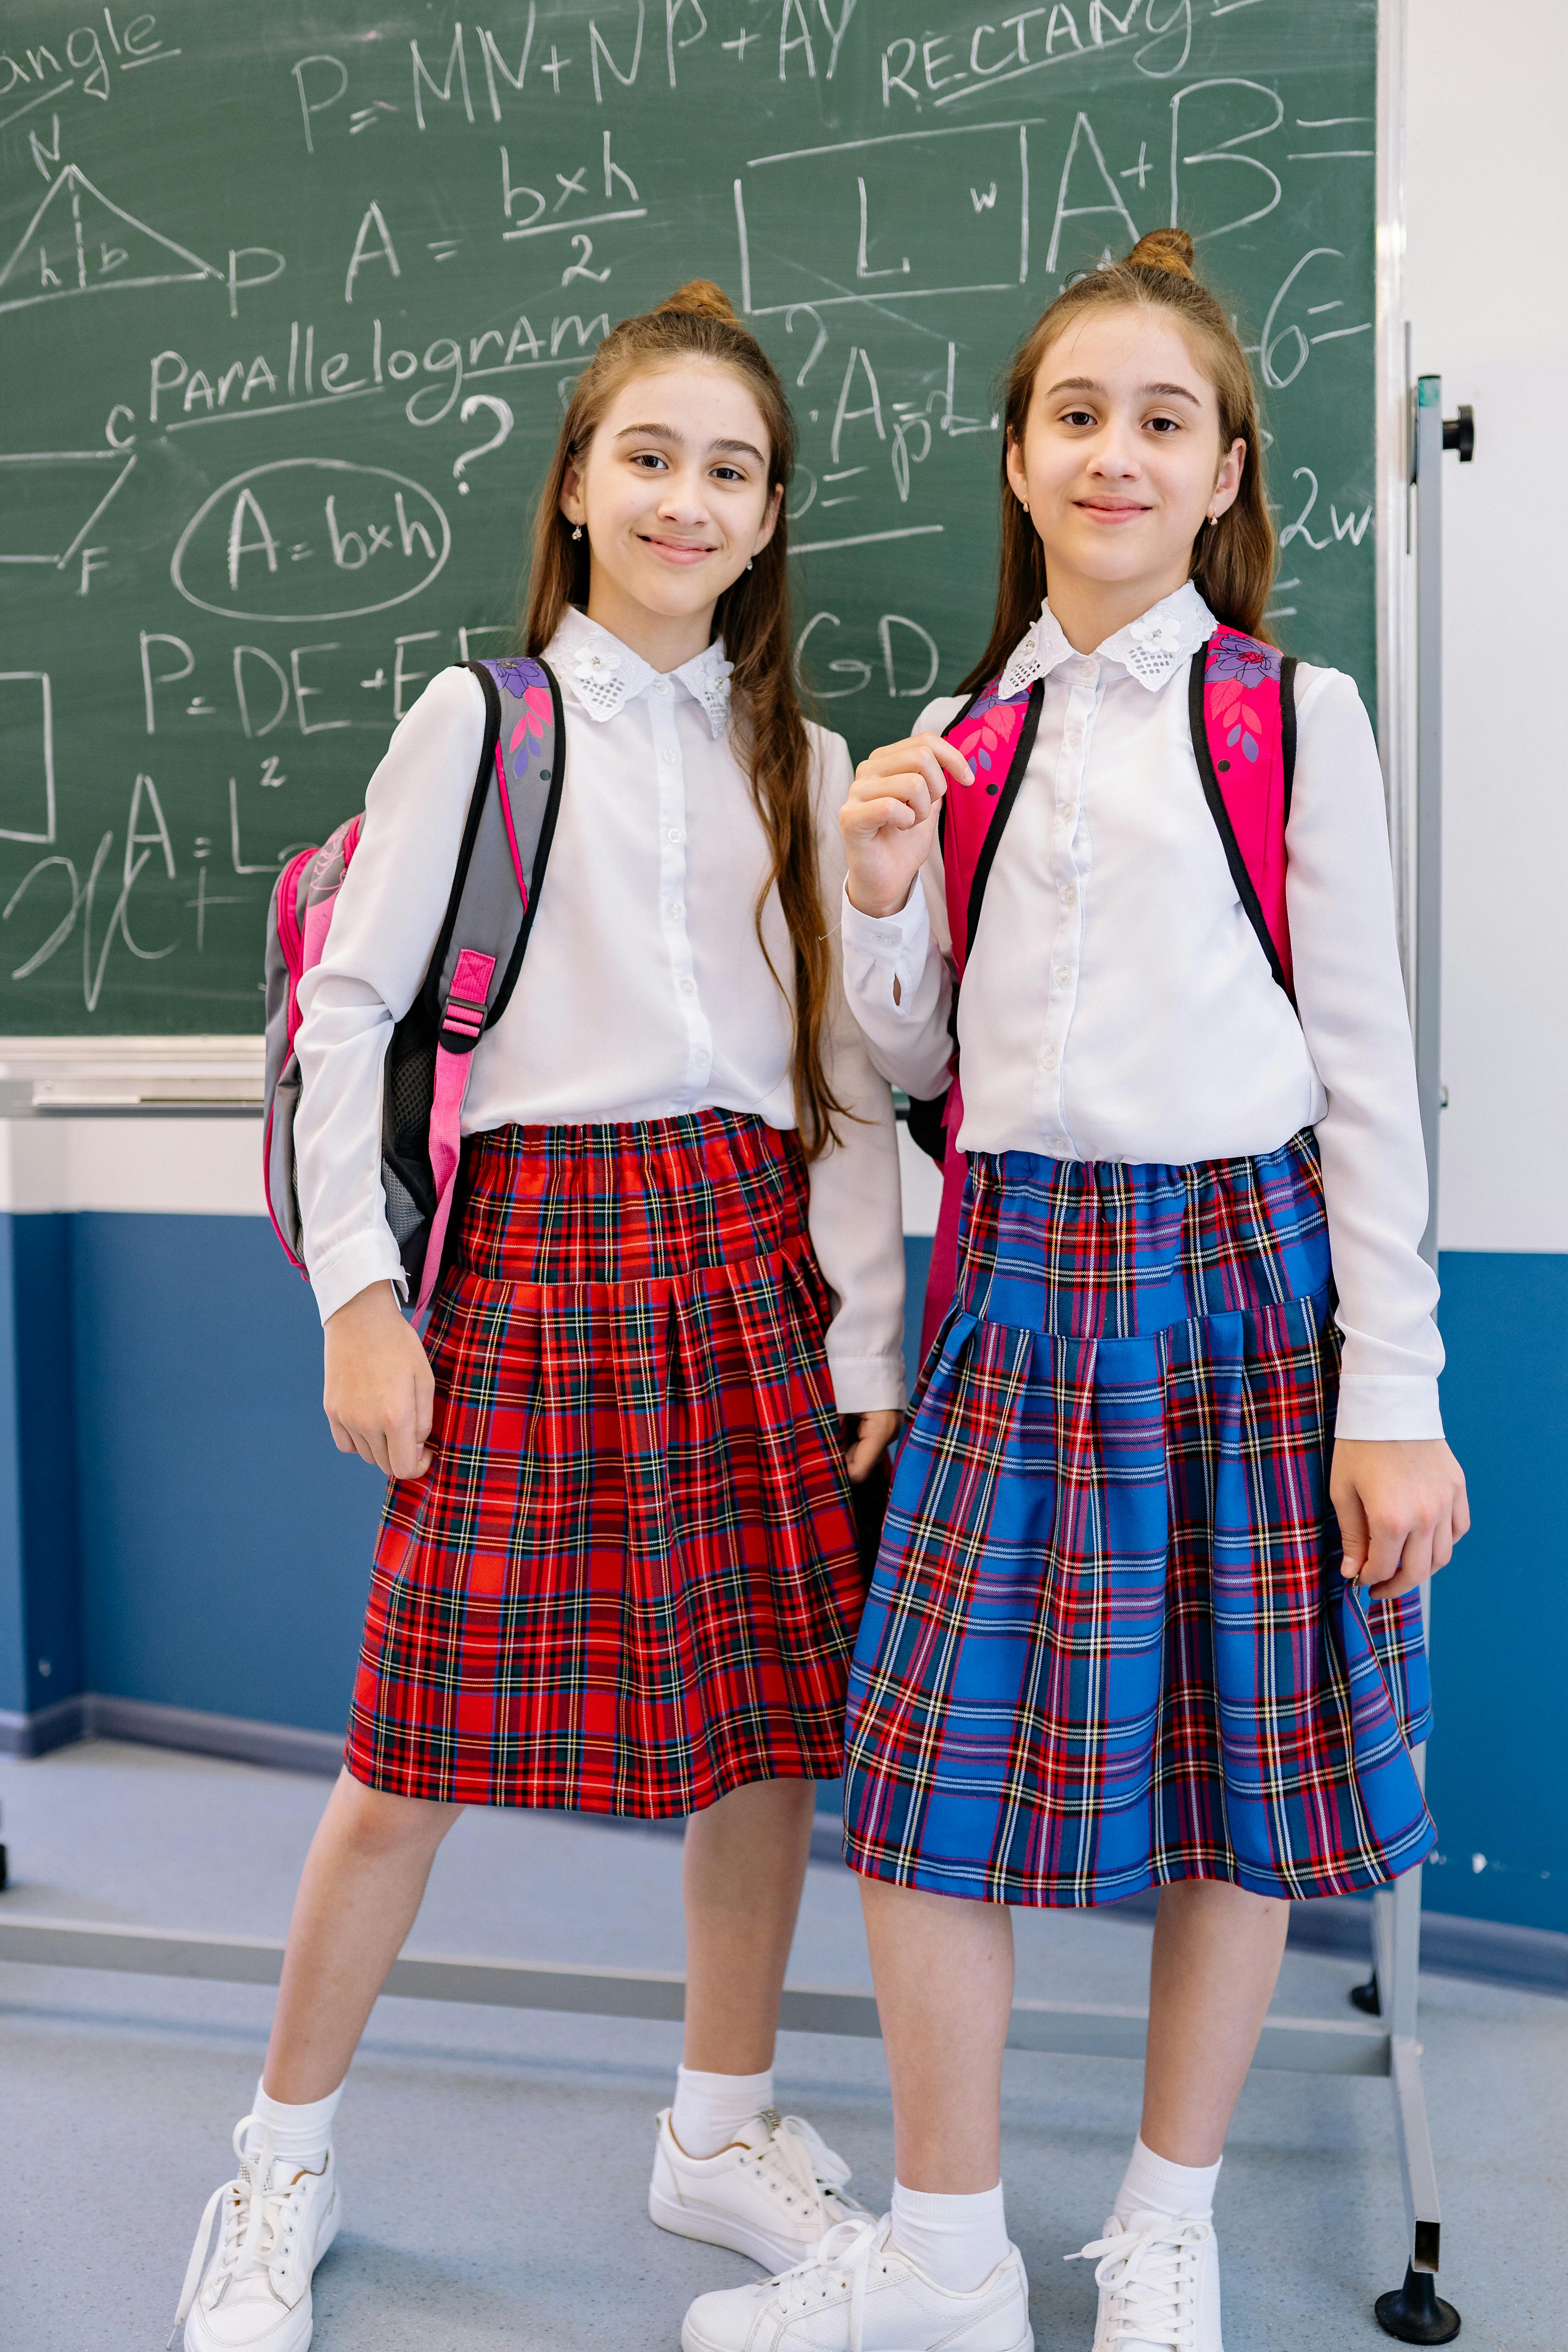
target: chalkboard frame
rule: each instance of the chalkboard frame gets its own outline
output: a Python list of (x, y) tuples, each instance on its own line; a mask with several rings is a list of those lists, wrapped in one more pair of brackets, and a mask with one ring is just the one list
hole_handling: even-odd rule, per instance
[[(1377, 80), (1375, 113), (1375, 436), (1377, 736), (1384, 776), (1401, 950), (1412, 1007), (1417, 984), (1414, 950), (1415, 832), (1414, 568), (1411, 550), (1412, 402), (1411, 336), (1404, 308), (1407, 0), (1377, 0)], [(100, 1115), (105, 1107), (158, 1116), (186, 1108), (253, 1116), (260, 1099), (260, 1034), (178, 1033), (161, 1036), (96, 1034), (33, 1035), (0, 1034), (0, 1119), (35, 1112), (52, 1116)]]

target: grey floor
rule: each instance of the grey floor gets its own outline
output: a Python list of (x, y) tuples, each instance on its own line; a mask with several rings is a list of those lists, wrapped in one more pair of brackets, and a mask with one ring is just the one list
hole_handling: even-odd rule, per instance
[[(677, 2028), (387, 2000), (376, 2011), (339, 2119), (348, 2226), (317, 2278), (319, 2352), (604, 2351), (676, 2347), (682, 2309), (694, 2292), (755, 2275), (748, 2263), (655, 2231), (643, 2210), (654, 2111), (667, 2100), (679, 2046)], [(122, 2352), (163, 2342), (202, 2203), (227, 2169), (227, 2137), (258, 2074), (272, 1997), (263, 1990), (0, 1965), (0, 2344), (8, 2352)], [(0, 1767), (0, 1799), (14, 1880), (4, 1909), (231, 1934), (281, 1935), (300, 1864), (327, 1791), (323, 1780), (100, 1741)], [(1568, 2339), (1568, 2003), (1446, 1977), (1423, 1983), (1426, 2082), (1445, 2204), (1444, 2291), (1459, 2305), (1474, 2352), (1561, 2352)], [(1381, 2081), (1255, 2075), (1242, 2096), (1218, 2198), (1229, 2348), (1386, 2347), (1370, 2302), (1401, 2273), (1403, 2221), (1389, 2094)], [(679, 1969), (679, 1844), (552, 1816), (469, 1814), (444, 1848), (410, 1949)], [(1132, 2064), (1021, 2054), (1008, 2058), (1004, 2132), (1009, 2226), (1028, 2263), (1039, 2352), (1089, 2352), (1094, 2303), (1089, 2267), (1060, 2259), (1099, 2230), (1137, 2123), (1139, 2073)], [(853, 2163), (859, 2194), (878, 2206), (890, 2187), (889, 2110), (880, 2044), (792, 2034), (779, 2044), (780, 2104), (810, 2116)], [(1038, 1997), (1137, 2001), (1145, 1990), (1149, 1927), (1110, 1915), (1018, 1915), (1019, 1992)], [(796, 1981), (860, 1987), (868, 1981), (854, 1881), (840, 1866), (812, 1866), (792, 1971)], [(1338, 2018), (1362, 1967), (1292, 1951), (1280, 1983), (1279, 2008)]]

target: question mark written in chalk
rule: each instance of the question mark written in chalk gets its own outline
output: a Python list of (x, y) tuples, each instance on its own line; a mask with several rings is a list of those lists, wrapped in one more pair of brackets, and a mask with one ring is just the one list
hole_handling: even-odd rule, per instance
[(479, 457), (500, 448), (510, 435), (514, 421), (513, 413), (509, 404), (500, 396), (483, 394), (470, 395), (463, 401), (459, 413), (459, 422), (466, 425), (479, 409), (489, 409), (497, 418), (497, 428), (491, 437), (460, 455), (451, 469), (458, 479), (459, 494), (467, 495), (471, 485), (463, 478), (464, 468)]

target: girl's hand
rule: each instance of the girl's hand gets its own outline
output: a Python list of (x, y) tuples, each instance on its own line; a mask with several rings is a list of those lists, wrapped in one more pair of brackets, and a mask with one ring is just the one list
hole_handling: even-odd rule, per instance
[(868, 1477), (898, 1433), (903, 1417), (900, 1412), (879, 1410), (864, 1413), (858, 1417), (858, 1434), (847, 1453), (847, 1474), (852, 1483), (859, 1484)]
[(1444, 1441), (1337, 1441), (1333, 1451), (1330, 1493), (1339, 1518), (1343, 1544), (1342, 1576), (1358, 1580), (1376, 1601), (1386, 1601), (1412, 1589), (1448, 1562), (1454, 1546), (1468, 1531), (1469, 1517), (1464, 1474)]
[(421, 1342), (400, 1311), (390, 1283), (379, 1282), (363, 1290), (328, 1318), (324, 1331), (325, 1356), (324, 1408), (337, 1449), (354, 1453), (395, 1480), (423, 1477), (434, 1459), (426, 1444), (433, 1419), (434, 1379)]
[(942, 803), (951, 778), (968, 788), (974, 775), (964, 757), (937, 734), (925, 732), (875, 751), (859, 766), (838, 817), (846, 846), (849, 903), (871, 918), (893, 915), (904, 907), (914, 881), (931, 849)]

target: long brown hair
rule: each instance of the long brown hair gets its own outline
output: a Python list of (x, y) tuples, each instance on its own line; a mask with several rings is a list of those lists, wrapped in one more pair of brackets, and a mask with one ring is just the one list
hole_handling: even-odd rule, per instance
[[(795, 677), (787, 577), (787, 525), (782, 499), (774, 530), (766, 546), (718, 601), (713, 625), (733, 667), (731, 689), (752, 795), (770, 848), (770, 866), (754, 910), (758, 941), (782, 990), (762, 932), (766, 899), (776, 886), (793, 950), (794, 1091), (797, 1121), (807, 1157), (816, 1157), (837, 1138), (832, 1119), (848, 1114), (827, 1085), (822, 1049), (834, 969), (820, 898), (809, 744)], [(683, 360), (710, 359), (729, 366), (756, 400), (769, 437), (769, 490), (788, 486), (795, 454), (795, 426), (781, 381), (765, 353), (716, 284), (700, 278), (685, 285), (651, 312), (623, 320), (603, 340), (574, 387), (536, 509), (523, 636), (529, 654), (543, 654), (570, 604), (587, 607), (590, 580), (589, 541), (574, 540), (560, 505), (568, 465), (580, 465), (612, 400), (633, 376)]]
[(1185, 231), (1166, 227), (1142, 236), (1124, 260), (1078, 278), (1048, 306), (1014, 357), (1006, 382), (1002, 474), (1000, 570), (996, 608), (989, 643), (960, 689), (968, 692), (995, 675), (1037, 615), (1047, 594), (1046, 560), (1041, 540), (1006, 478), (1007, 445), (1021, 446), (1036, 375), (1048, 348), (1069, 323), (1091, 309), (1120, 305), (1169, 312), (1215, 392), (1222, 453), (1239, 437), (1247, 446), (1237, 498), (1214, 525), (1204, 524), (1194, 544), (1190, 576), (1219, 622), (1270, 643), (1264, 617), (1277, 567), (1276, 540), (1265, 493), (1257, 394), (1248, 363), (1235, 330), (1215, 295), (1193, 275), (1193, 242)]

